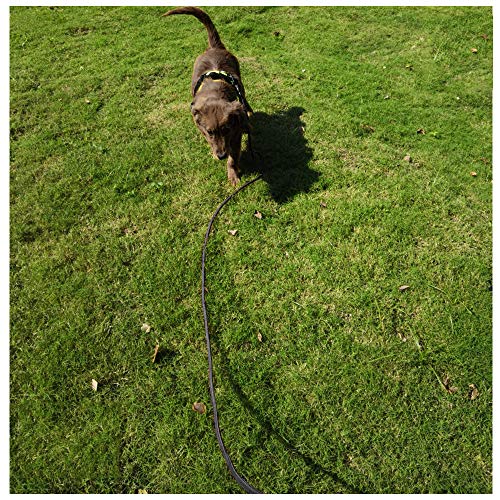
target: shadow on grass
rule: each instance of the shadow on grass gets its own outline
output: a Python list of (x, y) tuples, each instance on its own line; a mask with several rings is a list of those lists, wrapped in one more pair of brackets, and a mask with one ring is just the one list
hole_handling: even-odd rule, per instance
[[(242, 153), (241, 163), (244, 174), (263, 174), (263, 180), (267, 183), (270, 195), (277, 203), (286, 203), (299, 193), (307, 193), (319, 178), (320, 174), (308, 167), (312, 157), (312, 150), (307, 144), (304, 134), (305, 125), (301, 119), (304, 109), (299, 107), (295, 107), (271, 115), (257, 111), (251, 118), (252, 130), (251, 138), (254, 158), (248, 146)], [(273, 426), (272, 422), (255, 408), (233, 377), (225, 356), (222, 356), (219, 367), (223, 378), (228, 380), (234, 392), (252, 417), (257, 420), (264, 431), (264, 435), (273, 435), (291, 455), (302, 460), (309, 471), (310, 483), (314, 483), (314, 475), (321, 474), (332, 478), (346, 493), (363, 493), (341, 479), (336, 473), (326, 469), (311, 458), (298, 450), (290, 436), (283, 437)], [(289, 493), (298, 493), (291, 484)], [(212, 342), (220, 349), (219, 343), (215, 337)]]
[(304, 109), (300, 107), (295, 107), (273, 114), (257, 112), (251, 117), (252, 131), (251, 138), (254, 155), (253, 159), (248, 147), (243, 151), (241, 159), (242, 170), (246, 174), (263, 173), (263, 180), (267, 183), (271, 197), (279, 203), (285, 203), (293, 198), (297, 194), (303, 192), (307, 193), (319, 177), (319, 173), (309, 168), (309, 163), (312, 158), (312, 150), (307, 144), (304, 134), (305, 125), (301, 119)]
[[(289, 436), (284, 437), (274, 428), (270, 420), (263, 415), (254, 407), (237, 382), (233, 378), (225, 356), (223, 356), (224, 361), (220, 360), (219, 365), (222, 377), (228, 380), (232, 388), (245, 408), (249, 413), (260, 425), (263, 429), (266, 435), (272, 434), (291, 455), (302, 460), (309, 470), (310, 484), (314, 484), (314, 475), (320, 474), (328, 476), (336, 482), (344, 491), (337, 493), (360, 494), (364, 492), (349, 484), (340, 478), (336, 473), (325, 468), (316, 462), (309, 456), (299, 451)], [(300, 492), (295, 490), (291, 484), (290, 489), (287, 493), (295, 494)]]

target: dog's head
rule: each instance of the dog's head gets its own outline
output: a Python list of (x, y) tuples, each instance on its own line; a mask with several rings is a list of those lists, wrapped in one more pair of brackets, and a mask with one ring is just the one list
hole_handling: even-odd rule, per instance
[(195, 99), (191, 105), (191, 110), (193, 117), (195, 123), (205, 137), (211, 148), (214, 158), (222, 160), (233, 154), (236, 148), (240, 147), (242, 133), (249, 133), (249, 122), (248, 117), (242, 104), (238, 101), (229, 102), (221, 99), (205, 98)]

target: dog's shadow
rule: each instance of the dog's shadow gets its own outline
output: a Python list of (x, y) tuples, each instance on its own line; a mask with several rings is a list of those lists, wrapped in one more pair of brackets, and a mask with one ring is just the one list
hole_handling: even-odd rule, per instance
[(320, 174), (309, 167), (312, 156), (312, 149), (307, 145), (307, 141), (304, 135), (305, 125), (301, 118), (305, 110), (299, 107), (294, 107), (290, 109), (271, 114), (256, 111), (251, 118), (251, 146), (253, 157), (248, 143), (241, 157), (241, 165), (244, 174), (263, 173), (263, 179), (268, 185), (270, 195), (277, 203), (285, 203), (301, 192), (308, 192), (313, 184), (318, 180)]

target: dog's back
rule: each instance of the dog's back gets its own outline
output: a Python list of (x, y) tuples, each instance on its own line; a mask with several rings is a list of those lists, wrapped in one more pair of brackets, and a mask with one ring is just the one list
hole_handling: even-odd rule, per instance
[(221, 40), (217, 30), (209, 16), (202, 10), (196, 7), (180, 7), (167, 12), (163, 16), (182, 14), (192, 15), (202, 22), (206, 28), (208, 35), (208, 49), (196, 59), (193, 70), (191, 86), (192, 94), (194, 95), (196, 85), (201, 75), (212, 70), (221, 70), (232, 74), (237, 80), (244, 94), (244, 89), (241, 80), (239, 64), (237, 58), (227, 50)]

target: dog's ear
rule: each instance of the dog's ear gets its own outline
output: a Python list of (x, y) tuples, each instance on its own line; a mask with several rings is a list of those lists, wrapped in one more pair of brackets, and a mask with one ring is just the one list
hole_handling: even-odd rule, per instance
[(194, 119), (196, 123), (199, 123), (201, 116), (201, 106), (196, 104), (194, 101), (193, 101), (190, 106), (191, 112)]
[(231, 107), (230, 116), (232, 120), (236, 121), (240, 129), (243, 133), (250, 133), (250, 124), (248, 116), (245, 110), (243, 105), (238, 101), (231, 102)]

